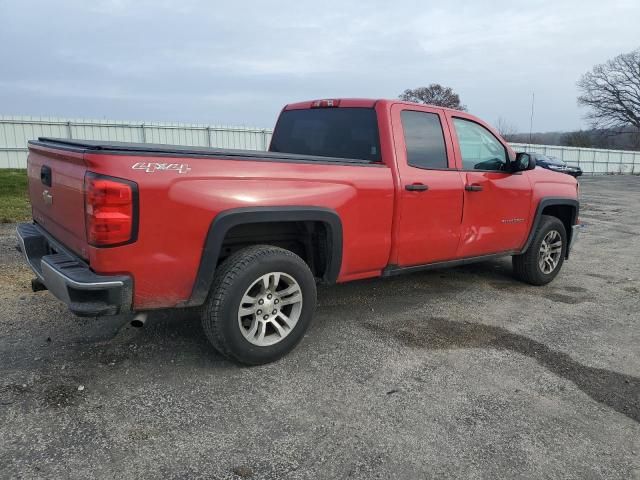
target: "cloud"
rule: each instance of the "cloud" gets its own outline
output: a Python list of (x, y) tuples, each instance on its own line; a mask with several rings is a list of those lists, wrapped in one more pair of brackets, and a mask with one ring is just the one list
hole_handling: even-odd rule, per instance
[(637, 48), (636, 21), (640, 16), (640, 4), (633, 1), (604, 2), (535, 0), (527, 3), (462, 1), (436, 4), (414, 0), (355, 2), (336, 1), (212, 2), (201, 0), (107, 0), (54, 2), (26, 0), (0, 3), (0, 17), (4, 28), (0, 32), (0, 113), (49, 115), (248, 124), (271, 126), (283, 103), (305, 99), (344, 96), (394, 97), (404, 89), (438, 82), (453, 87), (472, 111), (490, 122), (502, 117), (524, 129), (528, 125), (531, 91), (536, 91), (535, 130), (572, 129), (582, 125), (575, 83), (583, 72), (617, 54)]

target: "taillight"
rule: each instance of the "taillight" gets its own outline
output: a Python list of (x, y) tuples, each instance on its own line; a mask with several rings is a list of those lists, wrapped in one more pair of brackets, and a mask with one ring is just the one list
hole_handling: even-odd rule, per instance
[(137, 185), (130, 181), (91, 173), (87, 173), (85, 177), (85, 219), (87, 240), (90, 245), (101, 247), (120, 245), (134, 241), (137, 234)]

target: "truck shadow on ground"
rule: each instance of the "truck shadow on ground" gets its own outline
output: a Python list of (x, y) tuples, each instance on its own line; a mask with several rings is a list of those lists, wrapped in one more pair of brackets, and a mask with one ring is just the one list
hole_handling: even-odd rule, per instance
[[(409, 347), (431, 349), (468, 349), (472, 348), (504, 350), (515, 352), (533, 359), (553, 373), (572, 382), (582, 391), (596, 401), (640, 423), (640, 378), (608, 370), (590, 367), (577, 362), (565, 353), (553, 350), (544, 344), (525, 336), (513, 333), (503, 328), (479, 323), (454, 321), (440, 317), (415, 317), (407, 321), (406, 317), (384, 323), (358, 322), (357, 327), (362, 326), (372, 331), (394, 337)], [(333, 317), (335, 309), (347, 309), (350, 318), (361, 318), (360, 312), (375, 307), (376, 311), (394, 309), (399, 313), (424, 301), (424, 291), (437, 296), (446, 295), (440, 301), (447, 301), (446, 296), (451, 294), (451, 286), (466, 282), (465, 275), (473, 275), (482, 278), (490, 289), (510, 287), (516, 294), (525, 293), (531, 294), (532, 287), (521, 284), (512, 278), (510, 270), (503, 262), (488, 262), (483, 264), (461, 267), (449, 270), (426, 272), (390, 279), (373, 279), (337, 287), (323, 287), (319, 292), (319, 308)], [(197, 312), (193, 311), (178, 312), (156, 312), (139, 340), (167, 345), (173, 342), (185, 342), (193, 347), (192, 355), (205, 355), (214, 364), (232, 366), (210, 347), (201, 328)], [(410, 285), (420, 287), (413, 295), (403, 294), (399, 301), (397, 293)], [(570, 294), (582, 296), (588, 294), (584, 289), (575, 287), (563, 287)], [(377, 293), (366, 299), (360, 297), (364, 291)], [(537, 289), (536, 294), (541, 295), (546, 289)]]
[[(411, 300), (413, 296), (417, 302), (421, 296), (430, 295), (437, 297), (439, 302), (445, 302), (455, 297), (455, 294), (474, 288), (485, 290), (489, 295), (494, 296), (496, 292), (509, 295), (523, 295), (529, 297), (539, 297), (555, 302), (572, 305), (596, 300), (599, 292), (591, 292), (585, 288), (557, 282), (546, 286), (537, 287), (526, 284), (516, 279), (513, 274), (510, 259), (499, 259), (497, 260), (484, 262), (440, 270), (436, 269), (388, 278), (377, 278), (351, 282), (335, 287), (320, 287), (318, 291), (318, 302), (320, 306), (331, 305), (348, 305), (353, 297), (360, 297), (365, 302), (371, 303), (372, 298), (401, 305)], [(606, 277), (612, 279), (616, 277)]]
[(533, 359), (553, 373), (572, 382), (581, 390), (595, 400), (640, 423), (640, 379), (608, 370), (585, 366), (574, 360), (567, 354), (552, 350), (546, 345), (524, 336), (510, 332), (503, 328), (484, 324), (465, 322), (458, 322), (439, 317), (423, 318), (419, 317), (399, 322), (391, 322), (383, 324), (367, 322), (364, 327), (375, 332), (394, 337), (406, 345), (412, 347), (436, 349), (479, 348), (511, 351)]

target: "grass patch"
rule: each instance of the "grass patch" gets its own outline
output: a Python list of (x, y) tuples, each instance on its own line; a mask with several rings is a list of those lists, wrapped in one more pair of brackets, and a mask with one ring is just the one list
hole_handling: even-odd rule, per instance
[(27, 176), (26, 169), (0, 169), (0, 223), (9, 223), (31, 219), (31, 208), (28, 197), (27, 186)]

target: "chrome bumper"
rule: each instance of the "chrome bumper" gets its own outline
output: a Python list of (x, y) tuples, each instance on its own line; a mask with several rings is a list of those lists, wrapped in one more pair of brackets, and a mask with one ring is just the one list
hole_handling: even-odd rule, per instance
[(66, 304), (73, 313), (79, 316), (113, 315), (129, 311), (131, 307), (132, 291), (132, 282), (130, 277), (124, 275), (110, 276), (99, 275), (93, 272), (86, 263), (68, 251), (48, 235), (42, 228), (35, 224), (18, 224), (16, 231), (19, 248), (40, 282), (55, 296)]

